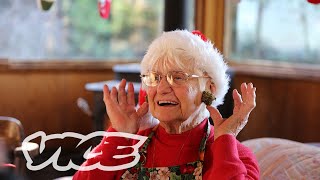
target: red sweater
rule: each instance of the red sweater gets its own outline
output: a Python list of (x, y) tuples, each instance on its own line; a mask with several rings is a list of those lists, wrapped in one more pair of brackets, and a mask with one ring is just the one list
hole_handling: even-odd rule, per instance
[[(259, 179), (259, 169), (255, 158), (252, 152), (238, 141), (231, 135), (223, 135), (214, 141), (213, 130), (213, 126), (211, 126), (211, 132), (206, 145), (204, 160), (203, 179)], [(166, 133), (165, 129), (159, 126), (147, 149), (147, 160), (145, 166), (148, 167), (164, 167), (173, 166), (195, 161), (199, 159), (199, 155), (198, 153), (200, 144), (207, 121), (203, 121), (202, 123), (193, 129), (182, 133), (183, 134), (170, 134)], [(122, 159), (113, 159), (112, 156), (132, 152), (132, 148), (127, 148), (119, 150), (115, 148), (120, 145), (130, 146), (133, 142), (124, 138), (118, 137), (109, 137), (103, 139), (99, 145), (92, 152), (98, 152), (102, 151), (103, 155), (90, 159), (83, 163), (83, 166), (95, 164), (99, 161), (102, 165), (109, 166), (114, 166), (124, 164), (132, 161), (132, 158)], [(79, 171), (74, 175), (73, 179), (82, 180), (114, 179), (118, 180), (126, 170), (112, 171), (104, 171), (97, 169), (89, 171)], [(148, 136), (152, 129), (148, 129), (137, 133), (140, 135)], [(115, 130), (109, 127), (108, 132), (115, 131)], [(107, 144), (102, 142), (110, 142)]]

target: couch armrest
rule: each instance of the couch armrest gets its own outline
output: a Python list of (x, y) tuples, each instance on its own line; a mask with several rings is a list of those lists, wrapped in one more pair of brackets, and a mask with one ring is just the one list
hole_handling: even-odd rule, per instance
[(274, 138), (259, 138), (257, 139), (253, 139), (241, 142), (246, 146), (250, 148), (254, 153), (257, 159), (260, 169), (260, 173), (261, 179), (316, 179), (320, 177), (320, 148), (318, 147), (301, 143), (284, 139)]

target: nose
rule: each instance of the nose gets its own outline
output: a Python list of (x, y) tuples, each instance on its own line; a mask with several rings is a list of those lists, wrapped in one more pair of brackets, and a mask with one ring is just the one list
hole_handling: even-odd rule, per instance
[(158, 85), (157, 88), (158, 93), (164, 94), (169, 93), (172, 91), (172, 88), (169, 82), (168, 83), (168, 79), (167, 76), (162, 77), (164, 76), (162, 76)]

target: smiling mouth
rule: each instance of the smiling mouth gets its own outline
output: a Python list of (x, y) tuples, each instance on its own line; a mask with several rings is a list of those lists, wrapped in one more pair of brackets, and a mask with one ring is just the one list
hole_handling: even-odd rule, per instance
[(169, 101), (158, 101), (157, 105), (158, 104), (160, 106), (175, 106), (179, 104), (177, 102)]

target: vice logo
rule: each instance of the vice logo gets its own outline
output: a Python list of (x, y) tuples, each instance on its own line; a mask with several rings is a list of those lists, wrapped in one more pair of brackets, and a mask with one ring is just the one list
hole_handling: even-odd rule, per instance
[[(116, 159), (120, 159), (130, 157), (134, 157), (132, 161), (128, 163), (114, 166), (104, 166), (98, 162), (89, 166), (80, 166), (73, 163), (71, 159), (66, 166), (59, 166), (57, 161), (61, 152), (61, 147), (59, 147), (53, 155), (47, 160), (41, 164), (37, 165), (33, 165), (33, 162), (27, 150), (23, 150), (23, 153), (26, 159), (26, 165), (29, 170), (35, 171), (40, 170), (51, 164), (52, 164), (55, 169), (59, 171), (66, 171), (72, 168), (76, 170), (83, 171), (89, 171), (95, 169), (99, 169), (105, 171), (115, 171), (129, 168), (134, 166), (138, 163), (140, 158), (139, 149), (144, 143), (147, 139), (147, 137), (134, 134), (125, 133), (121, 132), (112, 132), (98, 131), (91, 133), (87, 135), (83, 135), (78, 133), (71, 132), (67, 132), (60, 134), (56, 134), (46, 135), (43, 131), (39, 131), (26, 137), (22, 143), (22, 147), (25, 146), (29, 142), (39, 137), (42, 139), (39, 146), (40, 155), (45, 148), (45, 142), (49, 140), (58, 139), (62, 139), (70, 137), (72, 138), (76, 138), (81, 140), (76, 147), (89, 140), (95, 137), (101, 136), (110, 137), (122, 137), (135, 140), (138, 140), (138, 142), (131, 146), (117, 146), (117, 149), (132, 148), (133, 152), (129, 154), (114, 155), (113, 158)], [(83, 156), (87, 160), (98, 156), (102, 156), (104, 155), (102, 151), (101, 152), (91, 153), (91, 146), (86, 151)], [(106, 140), (103, 144), (109, 144)]]

